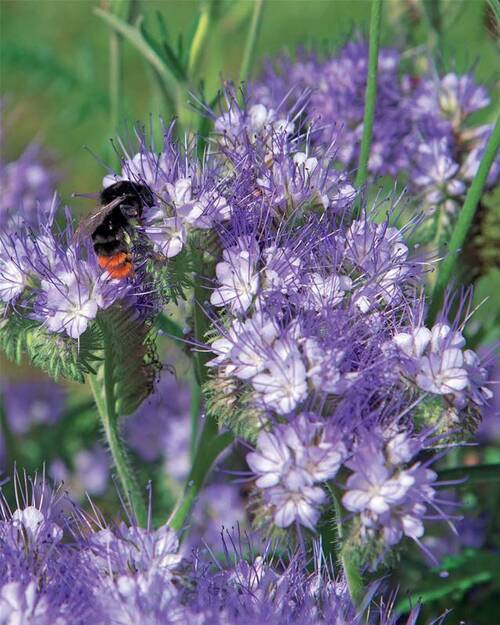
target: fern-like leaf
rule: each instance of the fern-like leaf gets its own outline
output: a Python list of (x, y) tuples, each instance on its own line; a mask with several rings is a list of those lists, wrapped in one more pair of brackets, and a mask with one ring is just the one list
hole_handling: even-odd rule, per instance
[(41, 324), (13, 313), (0, 321), (0, 347), (9, 359), (20, 365), (24, 354), (33, 365), (45, 371), (54, 379), (66, 378), (83, 383), (86, 374), (94, 372), (94, 366), (100, 359), (98, 352), (101, 346), (101, 331), (94, 323), (77, 341), (65, 335), (48, 332)]
[(97, 322), (102, 333), (102, 362), (97, 369), (97, 379), (106, 386), (107, 401), (113, 401), (113, 410), (116, 415), (125, 416), (135, 411), (142, 402), (152, 391), (160, 366), (156, 356), (154, 339), (155, 332), (150, 325), (138, 318), (133, 309), (115, 305), (107, 310), (100, 313)]

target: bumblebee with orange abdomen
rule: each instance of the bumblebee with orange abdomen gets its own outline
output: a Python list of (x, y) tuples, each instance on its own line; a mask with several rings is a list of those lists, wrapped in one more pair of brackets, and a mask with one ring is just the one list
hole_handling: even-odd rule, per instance
[(155, 203), (150, 189), (145, 185), (126, 180), (121, 180), (107, 187), (100, 193), (101, 206), (80, 225), (76, 233), (77, 238), (87, 235), (91, 237), (99, 266), (108, 272), (112, 278), (123, 279), (131, 275), (133, 271), (133, 264), (130, 244), (132, 232), (134, 226), (131, 220), (141, 221), (144, 206), (151, 206)]

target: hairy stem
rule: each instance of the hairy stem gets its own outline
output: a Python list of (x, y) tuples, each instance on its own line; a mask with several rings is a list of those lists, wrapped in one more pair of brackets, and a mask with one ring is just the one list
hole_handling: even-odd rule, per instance
[[(361, 573), (352, 553), (351, 554), (344, 544), (339, 551), (338, 558), (343, 569), (346, 580), (353, 603), (357, 607), (361, 607), (365, 594)], [(333, 488), (329, 488), (333, 500), (335, 513), (335, 520), (337, 528), (337, 537), (341, 543), (344, 537), (342, 519), (342, 508), (338, 494)]]
[(240, 82), (245, 82), (249, 78), (252, 68), (255, 56), (256, 44), (258, 39), (262, 18), (264, 4), (264, 0), (254, 0), (253, 12), (250, 26), (247, 37), (240, 72)]
[(453, 276), (460, 251), (464, 244), (466, 239), (485, 186), (489, 171), (494, 161), (500, 145), (500, 115), (499, 115), (474, 178), (469, 188), (462, 208), (459, 214), (451, 236), (447, 255), (440, 268), (432, 294), (431, 303), (428, 316), (430, 325), (435, 321), (437, 314), (441, 307), (445, 291)]
[(368, 164), (373, 132), (373, 127), (377, 89), (377, 82), (378, 60), (380, 37), (380, 31), (382, 7), (382, 0), (372, 0), (369, 37), (369, 52), (367, 82), (365, 94), (365, 101), (362, 138), (361, 142), (358, 169), (355, 182), (357, 187), (361, 187), (366, 181), (368, 173)]
[(97, 374), (89, 376), (90, 385), (94, 398), (121, 487), (127, 502), (140, 526), (145, 526), (147, 522), (147, 511), (136, 477), (134, 473), (124, 444), (121, 437), (119, 429), (118, 416), (116, 412), (116, 398), (114, 392), (114, 384), (111, 367), (113, 345), (106, 333), (104, 328), (104, 361)]
[[(193, 431), (192, 436), (192, 448), (194, 452), (192, 466), (183, 491), (168, 521), (172, 528), (177, 531), (181, 530), (191, 510), (197, 496), (201, 490), (213, 464), (219, 455), (233, 440), (232, 434), (228, 433), (219, 434), (217, 421), (211, 416), (205, 417), (203, 428), (198, 438), (198, 415), (192, 414)], [(204, 310), (205, 303), (209, 300), (210, 291), (204, 283), (208, 278), (207, 274), (212, 275), (213, 265), (204, 261), (204, 255), (202, 249), (198, 249), (193, 246), (192, 251), (195, 279), (193, 310), (195, 337), (198, 343), (203, 343), (209, 324), (209, 320)], [(193, 404), (200, 409), (202, 404), (201, 389), (208, 377), (208, 370), (206, 365), (211, 356), (210, 352), (199, 350), (194, 355), (194, 369), (200, 395)]]

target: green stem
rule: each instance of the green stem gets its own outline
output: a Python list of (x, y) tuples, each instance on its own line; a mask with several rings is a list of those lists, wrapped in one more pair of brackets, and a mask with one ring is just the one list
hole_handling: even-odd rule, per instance
[[(195, 336), (197, 341), (201, 343), (205, 341), (207, 331), (210, 327), (210, 323), (208, 318), (204, 309), (205, 304), (210, 301), (211, 290), (204, 284), (204, 280), (208, 277), (205, 274), (207, 268), (203, 256), (203, 251), (193, 248), (192, 249), (193, 266), (195, 274), (195, 278), (193, 308), (193, 316)], [(206, 364), (213, 356), (210, 352), (203, 350), (195, 352), (194, 357), (195, 374), (200, 388), (206, 382), (208, 375)]]
[(172, 319), (163, 313), (159, 313), (155, 319), (155, 323), (156, 327), (162, 331), (170, 337), (176, 341), (183, 341), (185, 336), (183, 331), (180, 325)]
[(200, 438), (195, 458), (182, 495), (170, 517), (168, 523), (174, 530), (179, 531), (183, 528), (184, 524), (197, 496), (201, 490), (212, 465), (221, 452), (233, 441), (233, 436), (228, 432), (219, 435), (213, 436), (212, 429), (207, 422)]
[(169, 98), (175, 102), (177, 98), (178, 82), (176, 78), (170, 71), (156, 51), (151, 47), (137, 27), (131, 25), (108, 12), (95, 7), (94, 13), (108, 24), (113, 29), (136, 48), (151, 65), (161, 79)]
[[(204, 426), (197, 443), (191, 470), (182, 494), (177, 503), (168, 521), (171, 526), (177, 531), (181, 530), (198, 494), (201, 490), (211, 468), (217, 457), (233, 440), (233, 436), (229, 432), (218, 434), (218, 424), (213, 416), (206, 416), (204, 420)], [(198, 248), (193, 245), (191, 250), (195, 275), (193, 310), (194, 326), (196, 340), (201, 343), (205, 340), (206, 332), (209, 326), (209, 320), (203, 307), (210, 297), (210, 290), (204, 285), (204, 281), (213, 271), (213, 264), (204, 261), (203, 244)], [(208, 377), (207, 361), (213, 356), (208, 352), (204, 351), (197, 351), (194, 356), (194, 370), (200, 394), (200, 400), (199, 405), (201, 405), (201, 390)], [(198, 422), (196, 417), (196, 428), (193, 436), (197, 436), (197, 430)]]
[(202, 402), (202, 394), (201, 389), (196, 380), (193, 380), (191, 387), (191, 404), (190, 406), (191, 422), (190, 455), (193, 462), (194, 460), (197, 447), (200, 413)]
[(118, 416), (115, 409), (116, 401), (109, 354), (114, 349), (111, 341), (104, 330), (104, 361), (97, 374), (89, 376), (90, 385), (98, 411), (106, 438), (122, 489), (128, 503), (139, 525), (143, 527), (147, 524), (147, 512), (138, 483), (130, 463), (127, 452), (119, 432)]
[(264, 0), (254, 0), (253, 12), (250, 27), (247, 37), (240, 72), (240, 82), (245, 82), (249, 78), (253, 64), (255, 55), (256, 45), (259, 34), (262, 18), (264, 4)]
[[(338, 558), (343, 569), (351, 598), (355, 606), (359, 608), (362, 604), (365, 596), (363, 581), (359, 568), (351, 552), (347, 549), (345, 543), (339, 551)], [(339, 497), (335, 487), (330, 486), (329, 489), (334, 505), (337, 534), (339, 542), (342, 542), (344, 535), (342, 521), (343, 512)]]
[(116, 132), (122, 115), (122, 36), (115, 31), (111, 31), (110, 38), (110, 61), (109, 72), (110, 76), (109, 80), (110, 102), (110, 111), (111, 129), (112, 133)]
[(424, 9), (424, 12), (430, 27), (429, 32), (432, 36), (432, 45), (441, 49), (442, 45), (442, 17), (440, 8), (440, 0), (422, 0), (422, 5)]
[(380, 38), (380, 31), (382, 7), (382, 0), (372, 0), (369, 39), (369, 50), (367, 82), (365, 94), (365, 103), (363, 125), (363, 131), (360, 150), (358, 170), (355, 182), (357, 187), (361, 187), (366, 181), (368, 173), (368, 164), (373, 132), (373, 125), (376, 101), (377, 85), (378, 58)]
[(475, 176), (469, 188), (462, 208), (460, 212), (450, 240), (448, 253), (440, 268), (432, 294), (431, 303), (428, 316), (429, 323), (432, 325), (442, 304), (445, 291), (453, 276), (459, 253), (464, 244), (484, 189), (490, 168), (494, 161), (500, 145), (500, 114), (496, 122)]
[(3, 398), (0, 396), (0, 436), (3, 432), (5, 451), (4, 465), (8, 468), (9, 472), (12, 468), (12, 464), (17, 461), (23, 463), (18, 450), (15, 437), (12, 432), (9, 426), (5, 409)]

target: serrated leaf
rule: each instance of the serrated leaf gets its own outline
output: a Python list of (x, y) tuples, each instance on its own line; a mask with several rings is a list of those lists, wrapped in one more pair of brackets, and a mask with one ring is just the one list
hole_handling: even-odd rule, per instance
[(8, 358), (19, 364), (25, 354), (33, 365), (45, 371), (54, 379), (64, 378), (83, 383), (85, 375), (93, 371), (95, 365), (99, 360), (98, 352), (101, 346), (101, 333), (94, 323), (77, 341), (65, 335), (48, 332), (42, 325), (34, 321), (26, 319), (16, 314), (11, 314), (0, 322), (0, 346)]
[(192, 287), (192, 260), (189, 254), (184, 249), (180, 254), (164, 263), (159, 263), (155, 261), (148, 261), (146, 268), (147, 272), (151, 275), (157, 290), (161, 299), (165, 301), (171, 301), (176, 304), (181, 299), (186, 300), (186, 291)]

